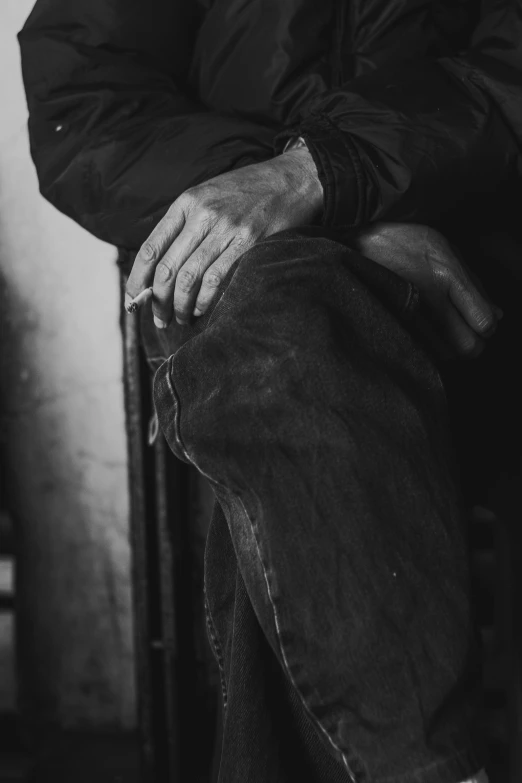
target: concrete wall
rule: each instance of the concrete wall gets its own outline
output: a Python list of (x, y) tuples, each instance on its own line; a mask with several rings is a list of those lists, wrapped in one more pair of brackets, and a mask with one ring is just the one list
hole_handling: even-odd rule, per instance
[(0, 9), (0, 354), (1, 453), (7, 478), (6, 499), (14, 519), (19, 546), (17, 569), (19, 672), (20, 698), (26, 717), (67, 727), (132, 728), (135, 723), (126, 442), (123, 400), (119, 286), (115, 250), (93, 238), (41, 199), (26, 137), (26, 111), (15, 35), (31, 10), (33, 0), (1, 0)]

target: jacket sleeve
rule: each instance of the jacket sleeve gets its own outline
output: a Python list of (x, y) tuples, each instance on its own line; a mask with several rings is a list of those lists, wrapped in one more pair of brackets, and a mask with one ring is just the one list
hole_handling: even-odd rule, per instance
[(492, 206), (500, 193), (516, 193), (519, 200), (522, 168), (522, 0), (486, 0), (486, 9), (475, 31), (468, 50), (457, 57), (413, 59), (350, 81), (316, 99), (302, 121), (275, 136), (275, 152), (279, 153), (290, 136), (299, 135), (304, 138), (317, 165), (325, 194), (324, 224), (336, 227), (356, 227), (381, 219), (427, 222), (465, 209), (469, 201)]
[(174, 200), (189, 187), (225, 171), (272, 157), (273, 130), (207, 110), (183, 88), (198, 21), (180, 6), (197, 8), (197, 4), (184, 4), (171, 0), (38, 0), (18, 37), (29, 113), (30, 151), (37, 170), (42, 196), (99, 238), (124, 248), (137, 249)]

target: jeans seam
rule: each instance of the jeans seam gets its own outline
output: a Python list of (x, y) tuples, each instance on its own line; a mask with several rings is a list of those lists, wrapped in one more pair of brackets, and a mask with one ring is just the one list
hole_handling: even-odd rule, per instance
[(226, 685), (223, 657), (222, 649), (217, 636), (217, 632), (211, 615), (206, 592), (206, 588), (204, 588), (205, 602), (205, 613), (209, 638), (218, 665), (222, 695), (224, 711), (226, 711), (228, 703), (228, 693)]
[(252, 529), (258, 556), (262, 568), (268, 595), (272, 610), (277, 637), (285, 670), (305, 710), (309, 715), (313, 722), (325, 736), (341, 757), (346, 770), (353, 783), (357, 783), (357, 779), (351, 770), (345, 754), (335, 742), (319, 720), (314, 715), (294, 680), (291, 674), (283, 646), (279, 624), (279, 620), (273, 599), (265, 566), (260, 551), (255, 528), (242, 499), (238, 492), (231, 490), (201, 469), (197, 463), (189, 453), (183, 441), (180, 430), (180, 407), (179, 398), (175, 390), (170, 371), (167, 375), (169, 387), (175, 401), (174, 430), (175, 437), (179, 447), (187, 460), (208, 480), (221, 488), (224, 492), (231, 491), (239, 500), (249, 523)]
[[(205, 605), (205, 612), (210, 641), (214, 651), (219, 670), (224, 710), (227, 708), (228, 700), (222, 650), (213, 621), (208, 604), (205, 585), (204, 587)], [(177, 444), (187, 461), (191, 463), (203, 475), (210, 481), (212, 481), (211, 477), (207, 476), (198, 466), (196, 462), (190, 456), (181, 436), (179, 419), (180, 417), (180, 403), (169, 371), (167, 374), (168, 385), (174, 401), (174, 434)]]
[(261, 564), (266, 587), (273, 615), (274, 622), (282, 660), (288, 677), (297, 694), (304, 708), (314, 723), (327, 738), (330, 743), (340, 755), (343, 761), (345, 768), (353, 783), (357, 783), (355, 776), (351, 770), (345, 754), (341, 749), (334, 741), (330, 735), (313, 713), (292, 676), (284, 648), (281, 635), (279, 619), (273, 598), (266, 568), (262, 558), (255, 527), (242, 499), (238, 493), (234, 493), (240, 502), (246, 517), (252, 529), (257, 551), (258, 559)]

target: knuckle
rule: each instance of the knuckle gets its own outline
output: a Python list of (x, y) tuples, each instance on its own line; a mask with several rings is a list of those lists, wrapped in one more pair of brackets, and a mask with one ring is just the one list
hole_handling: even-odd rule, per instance
[(217, 205), (211, 204), (202, 204), (202, 219), (205, 224), (214, 226), (215, 224), (219, 222), (223, 225), (225, 224), (221, 210)]
[(242, 225), (241, 220), (237, 215), (225, 214), (223, 217), (223, 223), (229, 230), (234, 232), (239, 235), (243, 229), (243, 225)]
[(182, 209), (189, 209), (198, 203), (198, 199), (197, 192), (195, 188), (190, 188), (184, 192), (178, 197), (174, 203), (171, 208), (172, 209), (177, 206)]
[(237, 217), (221, 210), (218, 217), (218, 226), (221, 234), (228, 236), (232, 235), (237, 238), (241, 229), (241, 224)]
[(204, 275), (203, 281), (203, 285), (208, 288), (213, 289), (218, 288), (222, 280), (222, 276), (216, 271), (211, 271)]
[(236, 239), (237, 243), (240, 247), (244, 247), (252, 244), (255, 240), (255, 235), (253, 229), (249, 226), (245, 226), (239, 231)]
[(150, 241), (146, 241), (141, 247), (139, 253), (140, 258), (149, 263), (154, 261), (157, 256), (157, 251), (154, 245)]
[(195, 270), (189, 269), (183, 269), (178, 276), (178, 286), (180, 291), (184, 293), (190, 292), (194, 286), (197, 280), (197, 274)]
[(171, 266), (167, 263), (161, 262), (157, 267), (155, 277), (156, 281), (163, 284), (169, 282), (173, 275), (173, 270)]

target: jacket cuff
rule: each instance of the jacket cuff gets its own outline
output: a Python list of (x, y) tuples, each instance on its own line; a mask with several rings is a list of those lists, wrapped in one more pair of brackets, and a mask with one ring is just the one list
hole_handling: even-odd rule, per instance
[(300, 136), (304, 139), (317, 168), (324, 195), (324, 205), (322, 225), (334, 228), (352, 228), (360, 226), (363, 222), (365, 213), (363, 199), (362, 168), (357, 151), (348, 134), (342, 133), (327, 115), (317, 113), (310, 116), (298, 124), (286, 129), (278, 134), (274, 140), (275, 154), (281, 154), (289, 139)]

